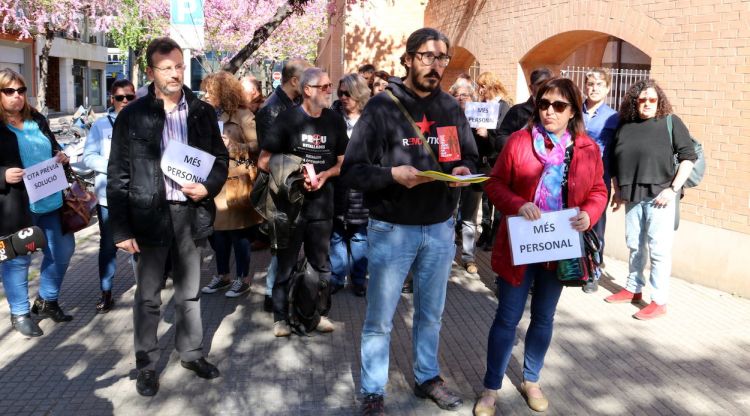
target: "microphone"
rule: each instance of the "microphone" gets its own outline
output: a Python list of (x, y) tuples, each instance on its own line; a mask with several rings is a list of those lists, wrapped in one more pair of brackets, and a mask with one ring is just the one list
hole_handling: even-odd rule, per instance
[(8, 236), (0, 237), (0, 262), (11, 260), (19, 256), (24, 256), (36, 251), (39, 251), (47, 247), (47, 240), (42, 230), (36, 226), (32, 226), (21, 230)]

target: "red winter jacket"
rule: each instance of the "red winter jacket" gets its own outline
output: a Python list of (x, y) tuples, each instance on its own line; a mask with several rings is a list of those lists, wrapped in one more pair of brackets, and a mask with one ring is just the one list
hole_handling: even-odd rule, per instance
[[(512, 134), (493, 167), (490, 177), (485, 186), (485, 191), (493, 204), (505, 216), (517, 215), (521, 205), (534, 200), (535, 191), (543, 171), (543, 165), (535, 155), (532, 145), (532, 138), (529, 130), (525, 128)], [(568, 207), (578, 207), (589, 214), (591, 227), (598, 221), (608, 202), (607, 190), (603, 181), (603, 165), (599, 149), (595, 142), (585, 134), (581, 134), (574, 141), (574, 149), (568, 175)], [(513, 266), (506, 221), (501, 221), (492, 254), (492, 269), (502, 278), (514, 286), (519, 286), (526, 270), (526, 266)]]

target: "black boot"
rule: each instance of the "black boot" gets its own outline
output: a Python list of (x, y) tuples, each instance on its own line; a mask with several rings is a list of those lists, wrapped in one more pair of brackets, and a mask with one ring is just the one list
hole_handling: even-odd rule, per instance
[(48, 317), (57, 322), (68, 322), (74, 318), (70, 315), (66, 315), (59, 306), (58, 301), (47, 301), (37, 297), (32, 307), (31, 311), (36, 314), (42, 319)]
[(43, 335), (43, 332), (36, 322), (31, 318), (29, 313), (22, 315), (11, 315), (11, 323), (13, 328), (25, 336), (30, 337), (37, 337)]
[(102, 291), (101, 299), (96, 305), (96, 309), (97, 313), (106, 313), (110, 311), (114, 307), (114, 303), (111, 291)]

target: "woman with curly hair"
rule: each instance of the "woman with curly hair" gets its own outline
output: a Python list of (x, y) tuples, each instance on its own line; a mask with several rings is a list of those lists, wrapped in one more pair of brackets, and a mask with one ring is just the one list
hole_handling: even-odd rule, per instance
[[(227, 288), (226, 297), (237, 297), (249, 290), (252, 277), (249, 273), (250, 257), (250, 243), (247, 237), (255, 231), (247, 230), (260, 222), (260, 217), (249, 204), (249, 195), (235, 195), (227, 185), (231, 182), (254, 181), (259, 151), (254, 114), (244, 106), (242, 85), (231, 73), (221, 71), (210, 75), (203, 80), (201, 88), (205, 93), (204, 100), (216, 109), (220, 125), (232, 128), (221, 132), (230, 153), (229, 172), (227, 182), (215, 199), (216, 209), (216, 217), (214, 223), (214, 233), (210, 240), (216, 254), (217, 273), (208, 285), (202, 288), (202, 292), (208, 294)], [(236, 279), (231, 280), (229, 272), (230, 250), (234, 247), (236, 267)], [(250, 168), (250, 177), (246, 179), (247, 173), (245, 166)], [(234, 130), (239, 130), (237, 135)]]
[[(670, 103), (663, 91), (653, 79), (639, 81), (629, 88), (622, 102), (620, 112), (620, 126), (608, 151), (614, 194), (612, 204), (614, 212), (625, 204), (626, 214), (626, 243), (630, 251), (629, 260), (629, 272), (625, 288), (605, 299), (608, 303), (639, 303), (642, 298), (642, 289), (645, 285), (644, 271), (648, 255), (650, 257), (651, 303), (632, 316), (643, 321), (665, 315), (672, 261), (671, 256), (675, 226), (675, 206), (678, 198), (682, 196), (682, 186), (688, 178), (697, 158), (686, 126), (673, 112)], [(670, 119), (673, 126), (671, 138), (668, 124)], [(675, 169), (674, 158), (675, 154), (679, 163)]]

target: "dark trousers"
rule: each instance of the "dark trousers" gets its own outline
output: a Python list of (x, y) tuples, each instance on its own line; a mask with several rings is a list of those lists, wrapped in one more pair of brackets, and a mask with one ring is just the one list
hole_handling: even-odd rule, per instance
[[(297, 262), (300, 250), (304, 244), (304, 253), (310, 266), (319, 274), (321, 279), (330, 281), (331, 272), (328, 258), (331, 233), (333, 220), (309, 220), (300, 217), (297, 221), (296, 226), (287, 248), (277, 250), (278, 266), (278, 271), (272, 292), (274, 315), (274, 321), (286, 320), (288, 313), (288, 284), (294, 267)], [(330, 291), (324, 291), (329, 296)], [(323, 314), (328, 313), (324, 310)]]
[[(601, 242), (601, 252), (602, 260), (604, 255), (605, 239), (606, 217), (606, 207), (599, 220), (592, 228), (595, 233)], [(604, 180), (608, 193), (608, 202), (611, 195), (611, 179), (605, 175)]]
[(192, 361), (203, 357), (202, 346), (203, 333), (200, 306), (200, 273), (201, 249), (206, 239), (196, 241), (192, 239), (189, 209), (186, 205), (170, 205), (170, 213), (174, 235), (170, 246), (142, 246), (136, 265), (137, 288), (135, 293), (133, 317), (134, 323), (134, 337), (136, 357), (136, 365), (137, 369), (153, 370), (159, 358), (157, 330), (160, 319), (161, 287), (168, 254), (172, 253), (172, 278), (174, 286), (175, 320), (175, 342), (182, 361)]

